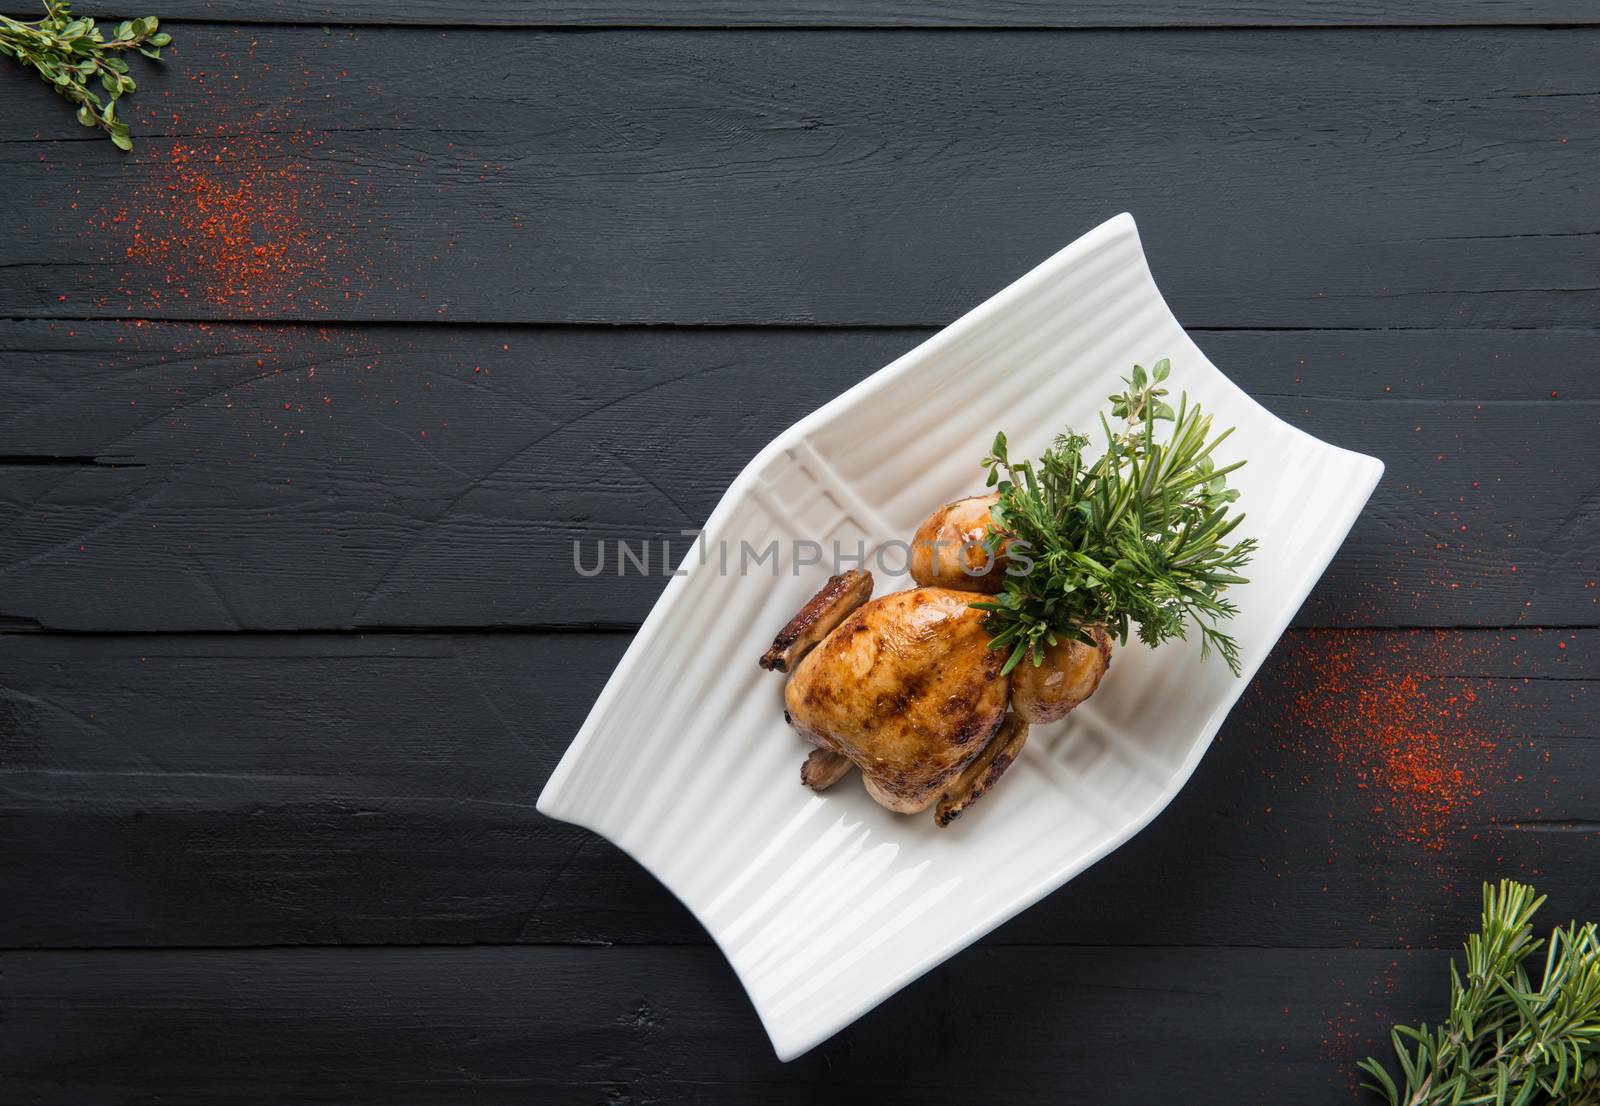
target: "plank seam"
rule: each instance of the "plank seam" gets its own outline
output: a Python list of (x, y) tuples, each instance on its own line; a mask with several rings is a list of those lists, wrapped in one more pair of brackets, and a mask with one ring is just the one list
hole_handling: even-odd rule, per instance
[[(572, 941), (431, 943), (344, 943), (298, 944), (290, 943), (151, 946), (125, 945), (52, 946), (48, 947), (0, 946), (0, 956), (60, 956), (99, 953), (118, 955), (324, 951), (328, 953), (403, 951), (537, 950), (682, 949), (718, 951), (713, 942), (604, 941), (576, 939)], [(1441, 951), (1461, 952), (1459, 941), (1449, 945), (1413, 945), (1333, 944), (1281, 945), (1254, 943), (1202, 944), (1125, 943), (1121, 944), (1021, 941), (978, 941), (972, 948), (1047, 949), (1091, 951), (1162, 950), (1218, 950), (1366, 952)]]
[[(370, 20), (352, 22), (254, 18), (210, 15), (206, 18), (186, 17), (162, 18), (166, 26), (219, 26), (305, 28), (329, 28), (335, 30), (521, 30), (546, 33), (609, 31), (661, 31), (686, 33), (871, 31), (897, 33), (944, 33), (1003, 32), (1025, 34), (1132, 32), (1156, 34), (1201, 31), (1303, 31), (1326, 32), (1389, 30), (1428, 32), (1531, 29), (1554, 30), (1600, 26), (1600, 18), (1501, 20), (1414, 21), (1394, 20), (1350, 21), (1268, 21), (1250, 22), (1180, 21), (1141, 23), (1093, 21), (1067, 24), (984, 22), (955, 25), (927, 22), (881, 20), (802, 23), (773, 21), (722, 21), (576, 20), (557, 22), (519, 21), (482, 21), (478, 22)], [(137, 11), (118, 14), (95, 15), (104, 21), (137, 17)]]
[[(769, 323), (661, 322), (547, 321), (425, 318), (373, 319), (338, 317), (283, 317), (259, 318), (156, 315), (70, 315), (0, 314), (0, 323), (31, 324), (124, 324), (258, 328), (302, 327), (307, 328), (388, 329), (402, 328), (590, 331), (611, 333), (639, 331), (771, 334), (793, 333), (898, 333), (927, 335), (938, 331), (953, 321), (876, 323), (813, 323), (778, 321)], [(1600, 326), (1528, 324), (1520, 325), (1320, 326), (1227, 324), (1185, 324), (1184, 329), (1191, 333), (1293, 334), (1346, 333), (1424, 333), (1463, 334), (1535, 333), (1554, 336), (1600, 336)]]

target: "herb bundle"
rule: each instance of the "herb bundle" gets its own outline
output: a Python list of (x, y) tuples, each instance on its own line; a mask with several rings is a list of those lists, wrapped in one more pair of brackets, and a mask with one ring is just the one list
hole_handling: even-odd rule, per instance
[[(116, 116), (116, 101), (137, 89), (136, 81), (128, 75), (129, 65), (118, 53), (135, 50), (149, 59), (160, 60), (160, 49), (172, 41), (169, 34), (159, 31), (158, 19), (150, 17), (118, 23), (108, 38), (92, 19), (75, 19), (66, 0), (46, 0), (46, 17), (30, 23), (0, 15), (0, 54), (12, 56), (36, 70), (59, 94), (78, 106), (77, 117), (82, 126), (101, 128), (121, 150), (132, 150), (128, 126)], [(100, 92), (90, 85), (99, 84)]]
[[(1214, 647), (1236, 674), (1239, 670), (1238, 646), (1216, 624), (1236, 614), (1236, 607), (1222, 595), (1229, 586), (1247, 582), (1239, 573), (1256, 549), (1255, 539), (1227, 540), (1245, 516), (1228, 512), (1238, 495), (1225, 478), (1245, 461), (1218, 466), (1212, 454), (1233, 430), (1211, 435), (1212, 418), (1182, 395), (1175, 410), (1166, 397), (1170, 362), (1164, 358), (1148, 371), (1135, 365), (1124, 393), (1110, 397), (1112, 417), (1123, 422), (1119, 432), (1101, 415), (1107, 450), (1097, 459), (1088, 458), (1089, 437), (1068, 430), (1037, 461), (1011, 462), (1003, 432), (982, 464), (999, 494), (986, 540), (990, 552), (1026, 570), (1006, 573), (1004, 590), (992, 600), (973, 604), (987, 611), (991, 648), (1008, 649), (1007, 673), (1028, 656), (1038, 666), (1046, 646), (1074, 637), (1091, 644), (1095, 624), (1123, 644), (1134, 625), (1140, 640), (1152, 646), (1185, 635), (1189, 619), (1199, 628), (1203, 657)], [(1156, 423), (1171, 422), (1170, 432), (1157, 437)]]
[(1533, 986), (1524, 962), (1545, 943), (1532, 937), (1531, 918), (1545, 900), (1526, 885), (1503, 879), (1497, 888), (1484, 884), (1481, 932), (1466, 941), (1466, 978), (1451, 964), (1450, 1014), (1437, 1028), (1397, 1026), (1392, 1035), (1404, 1082), (1398, 1085), (1378, 1059), (1368, 1058), (1358, 1066), (1373, 1082), (1363, 1084), (1397, 1106), (1593, 1106), (1600, 1102), (1600, 943), (1594, 923), (1555, 928), (1550, 939), (1541, 983)]

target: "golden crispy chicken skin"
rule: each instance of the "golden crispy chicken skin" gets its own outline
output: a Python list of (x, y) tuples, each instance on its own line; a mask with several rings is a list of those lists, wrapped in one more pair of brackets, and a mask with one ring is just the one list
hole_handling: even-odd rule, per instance
[(987, 647), (988, 635), (970, 592), (924, 587), (883, 596), (857, 608), (794, 666), (785, 690), (786, 711), (796, 728), (818, 745), (849, 759), (861, 770), (868, 791), (882, 804), (905, 814), (924, 810), (944, 793), (993, 738), (1005, 712), (1010, 681), (1000, 673), (1004, 655)]
[(1012, 708), (1027, 721), (1036, 725), (1058, 721), (1093, 693), (1110, 665), (1112, 643), (1102, 627), (1096, 625), (1091, 631), (1096, 643), (1093, 647), (1078, 640), (1064, 638), (1045, 648), (1041, 666), (1035, 666), (1026, 657), (1012, 672)]
[(1004, 587), (1006, 564), (1003, 555), (991, 557), (982, 544), (991, 522), (990, 509), (998, 500), (998, 492), (958, 500), (937, 509), (917, 530), (912, 543), (910, 558), (910, 573), (917, 584), (996, 594)]

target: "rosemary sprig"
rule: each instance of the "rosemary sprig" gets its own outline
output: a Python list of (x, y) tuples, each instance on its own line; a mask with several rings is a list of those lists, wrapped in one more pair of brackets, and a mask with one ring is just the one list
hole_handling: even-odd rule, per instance
[(1396, 1026), (1391, 1037), (1404, 1082), (1397, 1084), (1381, 1062), (1371, 1057), (1357, 1065), (1373, 1081), (1365, 1084), (1393, 1106), (1589, 1106), (1600, 1103), (1600, 943), (1594, 923), (1555, 928), (1550, 939), (1541, 983), (1534, 987), (1523, 963), (1545, 943), (1532, 937), (1531, 918), (1545, 900), (1526, 885), (1503, 879), (1497, 888), (1484, 884), (1481, 932), (1466, 941), (1466, 978), (1451, 964), (1450, 1012), (1444, 1025)]
[[(117, 147), (125, 151), (133, 148), (128, 126), (116, 116), (116, 102), (123, 96), (135, 92), (137, 85), (119, 52), (134, 50), (153, 60), (160, 60), (160, 49), (172, 42), (170, 34), (159, 31), (159, 22), (154, 16), (118, 23), (108, 39), (93, 19), (75, 19), (66, 0), (45, 0), (46, 16), (38, 21), (24, 22), (0, 14), (0, 54), (11, 55), (37, 71), (59, 94), (78, 106), (77, 117), (81, 125), (103, 129)], [(90, 87), (96, 80), (105, 96)]]
[[(1136, 624), (1139, 639), (1152, 646), (1184, 636), (1190, 619), (1199, 628), (1203, 657), (1214, 647), (1237, 675), (1240, 661), (1235, 640), (1216, 626), (1238, 610), (1223, 594), (1229, 586), (1247, 582), (1239, 573), (1256, 549), (1255, 539), (1227, 540), (1245, 516), (1228, 513), (1239, 493), (1227, 487), (1227, 476), (1245, 461), (1218, 466), (1212, 454), (1232, 431), (1211, 435), (1212, 418), (1182, 395), (1174, 411), (1164, 387), (1171, 365), (1165, 358), (1148, 371), (1135, 365), (1124, 393), (1110, 397), (1112, 417), (1123, 422), (1119, 432), (1101, 415), (1107, 450), (1095, 460), (1088, 459), (1089, 437), (1068, 430), (1037, 461), (1011, 462), (1003, 432), (982, 464), (1000, 495), (986, 542), (996, 555), (1004, 548), (1010, 565), (1001, 594), (973, 605), (989, 612), (990, 647), (1009, 650), (1007, 673), (1026, 657), (1040, 665), (1045, 646), (1073, 636), (1092, 644), (1091, 627), (1101, 625), (1121, 643)], [(1170, 434), (1156, 435), (1157, 422), (1172, 422)]]

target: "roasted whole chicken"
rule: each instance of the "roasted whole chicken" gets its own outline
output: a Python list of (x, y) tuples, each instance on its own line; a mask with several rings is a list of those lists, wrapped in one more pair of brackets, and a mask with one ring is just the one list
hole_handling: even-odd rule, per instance
[(1006, 567), (1004, 555), (987, 554), (981, 547), (995, 495), (970, 497), (944, 506), (919, 527), (912, 549), (910, 571), (918, 586), (872, 599), (872, 574), (858, 569), (833, 576), (783, 629), (759, 662), (763, 668), (789, 674), (784, 694), (787, 720), (816, 747), (802, 765), (802, 783), (821, 792), (858, 767), (869, 795), (893, 811), (910, 814), (935, 806), (936, 825), (946, 826), (991, 788), (1023, 749), (1030, 725), (1057, 721), (1094, 692), (1110, 663), (1110, 640), (1100, 627), (1090, 628), (1095, 644), (1065, 639), (1046, 650), (1042, 664), (1025, 663), (1003, 675), (1005, 654), (990, 647), (984, 612), (970, 605), (984, 592), (999, 592)]
[(946, 826), (989, 790), (1021, 752), (1031, 725), (1056, 722), (1094, 693), (1110, 664), (1112, 638), (1125, 643), (1132, 627), (1150, 648), (1197, 632), (1201, 658), (1215, 651), (1237, 676), (1242, 670), (1239, 643), (1219, 626), (1238, 612), (1226, 590), (1249, 581), (1240, 574), (1258, 548), (1254, 537), (1230, 538), (1245, 516), (1229, 512), (1239, 495), (1226, 478), (1245, 461), (1216, 461), (1214, 452), (1233, 430), (1212, 434), (1213, 416), (1166, 387), (1172, 364), (1164, 358), (1149, 369), (1136, 365), (1099, 420), (1106, 437), (1104, 453), (1092, 455), (1089, 437), (1066, 430), (1035, 460), (1013, 460), (1005, 434), (999, 432), (982, 463), (993, 492), (947, 503), (916, 530), (908, 565), (917, 587), (872, 599), (873, 577), (860, 569), (834, 576), (781, 631), (761, 659), (762, 668), (787, 673), (785, 717), (816, 747), (802, 766), (802, 782), (820, 792), (857, 767), (871, 797), (895, 812), (916, 813), (934, 805), (936, 824)]

